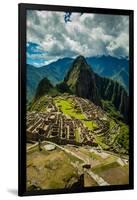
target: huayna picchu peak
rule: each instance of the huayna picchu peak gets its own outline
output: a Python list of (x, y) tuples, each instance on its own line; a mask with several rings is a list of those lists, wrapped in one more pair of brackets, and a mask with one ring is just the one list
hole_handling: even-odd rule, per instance
[(82, 56), (78, 56), (74, 61), (72, 64), (72, 65), (64, 80), (64, 81), (69, 87), (72, 92), (78, 96), (83, 97), (89, 99), (94, 102), (96, 102), (99, 106), (101, 103), (97, 89), (96, 85), (95, 76), (95, 75), (90, 67), (87, 63), (85, 58)]

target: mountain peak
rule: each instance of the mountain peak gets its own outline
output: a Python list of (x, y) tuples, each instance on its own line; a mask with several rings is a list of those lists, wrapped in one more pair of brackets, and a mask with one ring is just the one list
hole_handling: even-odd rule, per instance
[(85, 58), (83, 57), (85, 56), (79, 55), (80, 56), (76, 57), (72, 64), (70, 69), (67, 74), (64, 80), (64, 81), (70, 83), (68, 84), (72, 84), (72, 81), (74, 85), (75, 80), (76, 82), (78, 78), (80, 73), (83, 73), (84, 70), (88, 70), (90, 72), (91, 70), (88, 64), (87, 63)]
[(64, 80), (65, 84), (67, 84), (71, 92), (77, 95), (78, 96), (86, 98), (91, 100), (94, 102), (98, 103), (99, 106), (101, 102), (100, 103), (99, 97), (96, 86), (95, 79), (95, 75), (91, 68), (87, 63), (85, 58), (81, 55), (77, 57), (72, 64), (71, 68), (68, 72)]
[(37, 99), (42, 96), (46, 94), (50, 91), (50, 89), (54, 88), (53, 87), (49, 80), (45, 77), (46, 78), (44, 78), (39, 82), (36, 92), (35, 98)]
[(88, 65), (84, 56), (80, 55), (76, 57), (73, 63), (75, 66), (75, 64), (79, 64), (79, 67), (85, 66), (83, 67), (87, 66), (88, 66)]
[(86, 61), (84, 56), (82, 55), (80, 55), (76, 57), (75, 60), (76, 60), (79, 61), (77, 60), (82, 61)]

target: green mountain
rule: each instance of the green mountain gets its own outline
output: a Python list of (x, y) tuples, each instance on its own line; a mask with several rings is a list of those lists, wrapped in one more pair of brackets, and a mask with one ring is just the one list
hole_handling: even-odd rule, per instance
[(74, 59), (68, 58), (62, 58), (64, 59), (60, 59), (45, 66), (37, 68), (31, 65), (27, 64), (27, 99), (29, 103), (35, 95), (37, 87), (40, 81), (45, 77), (46, 77), (55, 85), (64, 79), (64, 77), (69, 69), (70, 66), (73, 60)]
[[(82, 56), (78, 56), (73, 62), (70, 68), (63, 81), (55, 86), (53, 86), (47, 78), (42, 79), (39, 84), (37, 88), (35, 97), (38, 98), (41, 96), (48, 94), (49, 95), (57, 95), (57, 94), (66, 92), (69, 93), (74, 94), (77, 96), (88, 99), (95, 103), (95, 104), (100, 106), (104, 107), (105, 104), (105, 109), (107, 109), (107, 104), (110, 111), (110, 105), (116, 109), (119, 113), (123, 115), (124, 119), (128, 122), (128, 95), (125, 89), (118, 82), (111, 79), (102, 77), (98, 75), (92, 70), (91, 66), (87, 64), (86, 59)], [(104, 104), (104, 101), (109, 102)]]
[[(63, 81), (66, 75), (70, 69), (74, 60), (74, 59), (66, 57), (59, 59), (49, 64), (38, 68), (34, 66), (27, 64), (27, 97), (28, 103), (34, 97), (38, 83), (45, 77), (46, 77), (50, 80), (53, 85), (59, 84), (62, 80)], [(90, 67), (91, 66), (92, 66), (92, 70), (100, 76), (113, 79), (118, 81), (119, 83), (123, 85), (127, 92), (128, 92), (129, 84), (128, 86), (129, 78), (128, 76), (129, 72), (129, 63), (128, 59), (124, 58), (118, 58), (110, 56), (96, 56), (92, 57), (87, 57), (86, 60)]]
[(114, 79), (112, 78), (118, 74), (119, 74), (119, 79), (116, 79), (119, 83), (123, 85), (127, 92), (128, 90), (128, 80), (123, 82), (123, 75), (125, 76), (124, 74), (120, 74), (121, 70), (125, 71), (128, 75), (129, 73), (129, 61), (127, 57), (121, 57), (119, 58), (108, 55), (109, 56), (102, 55), (104, 56), (98, 56), (90, 57), (86, 58), (87, 63), (91, 66), (92, 66), (93, 71), (99, 75), (103, 77)]
[[(112, 79), (117, 81), (117, 82), (121, 83), (121, 85), (125, 88), (129, 88), (129, 75), (127, 71), (126, 71), (123, 67), (120, 71), (113, 76), (112, 75)], [(126, 91), (128, 91), (127, 89)]]
[(48, 95), (54, 96), (60, 93), (58, 91), (56, 88), (57, 87), (54, 87), (46, 77), (42, 79), (39, 83), (36, 91), (35, 98), (36, 100), (40, 98), (41, 96)]
[(125, 120), (128, 122), (128, 112), (129, 98), (127, 93), (123, 86), (121, 85), (116, 81), (112, 80), (108, 78), (103, 78), (99, 76), (96, 73), (96, 85), (98, 89), (98, 91), (100, 95), (101, 99), (111, 102), (119, 112), (123, 115)]
[(27, 78), (26, 76), (27, 80), (27, 99), (28, 101), (32, 100), (32, 99), (34, 96), (36, 91), (37, 85), (43, 77), (42, 78), (41, 72), (40, 74), (36, 67), (27, 64), (27, 68), (26, 66), (27, 72)]
[(115, 107), (124, 117), (127, 122), (128, 120), (128, 97), (127, 93), (123, 87), (116, 81), (112, 80), (111, 79), (102, 77), (93, 72), (93, 71), (89, 65), (87, 64), (86, 59), (82, 56), (78, 56), (74, 61), (69, 71), (64, 79), (64, 81), (68, 86), (71, 92), (83, 98), (86, 98), (92, 101), (97, 105), (101, 105), (102, 107), (102, 100), (106, 100), (111, 102)]
[(82, 56), (78, 56), (74, 61), (69, 71), (64, 80), (64, 81), (68, 86), (70, 90), (70, 91), (78, 96), (89, 99), (100, 106), (101, 102), (98, 91), (96, 86), (95, 75), (91, 68), (87, 63), (84, 57)]

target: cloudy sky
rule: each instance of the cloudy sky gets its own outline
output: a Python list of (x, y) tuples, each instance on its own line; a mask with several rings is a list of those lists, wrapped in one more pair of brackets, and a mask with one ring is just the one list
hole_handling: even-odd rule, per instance
[(127, 57), (129, 52), (129, 17), (127, 16), (108, 15), (100, 14), (76, 13), (53, 12), (49, 11), (42, 11), (28, 10), (27, 13), (27, 63), (31, 64), (37, 67), (45, 65), (60, 58), (67, 57), (75, 57), (79, 55), (82, 55), (86, 57), (106, 55), (109, 55), (117, 57)]

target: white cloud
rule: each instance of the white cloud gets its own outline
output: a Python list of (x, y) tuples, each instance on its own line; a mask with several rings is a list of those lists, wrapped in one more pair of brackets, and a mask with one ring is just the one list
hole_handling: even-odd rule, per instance
[(54, 60), (63, 57), (73, 57), (80, 54), (84, 55), (86, 57), (100, 55), (104, 54), (107, 55), (109, 54), (117, 57), (122, 56), (128, 56), (129, 48), (129, 21), (128, 16), (123, 16), (95, 14), (90, 14), (72, 13), (70, 17), (71, 22), (65, 23), (64, 18), (64, 12), (60, 12), (40, 11), (27, 11), (27, 42), (33, 42), (37, 43), (48, 53), (43, 55), (47, 61)]
[(125, 33), (121, 33), (117, 38), (112, 41), (111, 41), (107, 47), (108, 50), (112, 56), (116, 56), (118, 57), (128, 55), (129, 51), (129, 39), (127, 34)]

